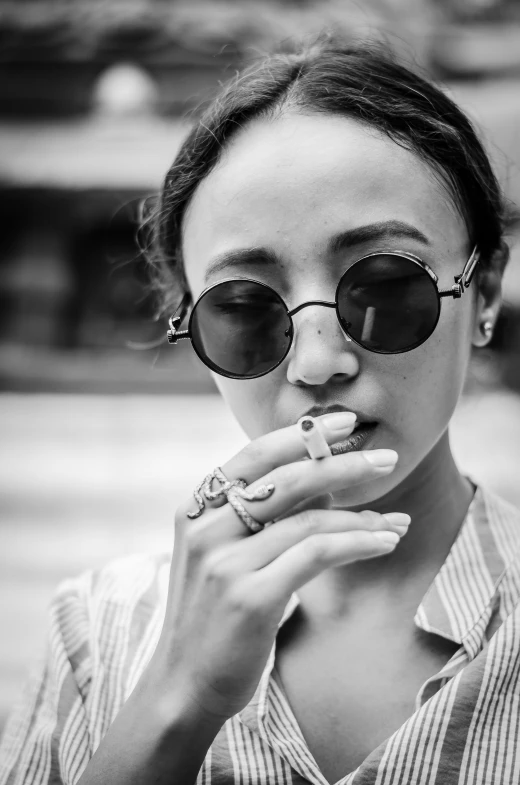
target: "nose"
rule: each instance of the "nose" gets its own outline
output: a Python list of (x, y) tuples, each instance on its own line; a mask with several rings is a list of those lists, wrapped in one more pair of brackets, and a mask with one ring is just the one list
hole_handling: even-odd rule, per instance
[(351, 342), (341, 328), (334, 309), (326, 302), (310, 302), (304, 309), (296, 308), (291, 312), (294, 326), (293, 342), (288, 356), (287, 377), (289, 382), (296, 385), (321, 385), (329, 383), (344, 383), (355, 377), (359, 372), (359, 360)]

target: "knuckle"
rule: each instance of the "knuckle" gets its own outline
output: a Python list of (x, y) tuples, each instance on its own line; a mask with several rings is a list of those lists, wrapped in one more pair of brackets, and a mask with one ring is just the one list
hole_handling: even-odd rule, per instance
[(374, 511), (369, 510), (365, 510), (359, 513), (362, 517), (366, 523), (366, 528), (370, 531), (376, 531), (385, 528), (385, 520), (381, 514)]
[(245, 582), (235, 581), (233, 585), (229, 587), (226, 597), (228, 606), (231, 612), (246, 615), (249, 617), (254, 614), (258, 614), (262, 609), (262, 603), (258, 592), (254, 591), (252, 587), (248, 587)]
[(250, 462), (255, 465), (264, 459), (265, 454), (265, 450), (261, 439), (256, 439), (245, 445), (240, 454), (241, 457), (246, 459), (247, 462)]
[(356, 475), (360, 474), (364, 475), (368, 473), (369, 474), (375, 469), (374, 465), (366, 457), (364, 451), (354, 451), (345, 453), (341, 456), (345, 469)]
[(352, 546), (354, 550), (358, 551), (373, 550), (377, 543), (376, 539), (372, 537), (371, 531), (361, 530), (352, 533)]
[(176, 510), (175, 515), (175, 524), (178, 528), (188, 524), (193, 521), (187, 517), (189, 512), (194, 512), (196, 508), (196, 505), (193, 498), (186, 500), (179, 505)]
[(323, 539), (318, 535), (314, 534), (306, 539), (302, 544), (302, 549), (306, 557), (318, 564), (324, 563), (326, 561), (327, 551), (326, 545)]
[(203, 569), (206, 580), (211, 583), (215, 583), (219, 585), (228, 584), (233, 575), (232, 564), (228, 548), (221, 547), (213, 550), (204, 557)]
[(300, 485), (301, 473), (297, 464), (289, 464), (280, 468), (277, 473), (278, 475), (276, 482), (287, 491), (291, 492), (297, 490)]
[(369, 468), (369, 463), (359, 451), (352, 452), (348, 452), (341, 455), (342, 468), (343, 468), (347, 471), (353, 472)]
[(183, 538), (187, 549), (191, 557), (202, 557), (206, 549), (206, 539), (205, 534), (206, 526), (201, 522), (196, 522), (188, 520), (189, 525), (185, 527)]
[(309, 537), (319, 532), (320, 526), (320, 518), (317, 510), (311, 509), (301, 511), (297, 516), (298, 522), (298, 527), (302, 529)]

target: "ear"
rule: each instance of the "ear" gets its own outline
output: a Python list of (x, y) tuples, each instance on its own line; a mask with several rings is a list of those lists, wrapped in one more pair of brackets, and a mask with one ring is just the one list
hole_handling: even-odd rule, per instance
[(472, 345), (476, 347), (484, 347), (490, 342), (498, 316), (502, 300), (502, 280), (503, 266), (497, 258), (489, 266), (476, 277), (477, 291), (477, 300), (474, 319)]

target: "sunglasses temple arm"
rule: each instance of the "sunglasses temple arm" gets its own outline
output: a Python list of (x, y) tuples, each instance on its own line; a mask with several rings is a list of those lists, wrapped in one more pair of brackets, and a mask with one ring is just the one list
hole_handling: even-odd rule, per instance
[(167, 332), (167, 340), (169, 344), (176, 344), (178, 340), (184, 339), (190, 337), (189, 330), (181, 331), (178, 330), (179, 327), (186, 315), (189, 305), (191, 299), (189, 293), (186, 293), (175, 311), (168, 320), (169, 328)]
[(451, 296), (455, 298), (460, 298), (467, 287), (468, 289), (480, 257), (477, 246), (475, 246), (461, 274), (454, 276), (455, 285), (446, 290), (439, 290), (439, 296)]

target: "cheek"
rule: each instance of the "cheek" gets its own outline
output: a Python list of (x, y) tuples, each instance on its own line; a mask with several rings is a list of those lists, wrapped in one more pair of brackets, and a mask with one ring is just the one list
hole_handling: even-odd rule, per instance
[(469, 296), (466, 301), (456, 300), (444, 302), (441, 307), (441, 315), (436, 330), (424, 344), (411, 352), (396, 356), (396, 364), (389, 380), (399, 417), (399, 426), (416, 448), (426, 452), (444, 431), (449, 422), (460, 396), (466, 376), (471, 350), (473, 304)]
[[(433, 335), (435, 354), (431, 365), (436, 369), (438, 377), (435, 383), (439, 390), (439, 398), (453, 399), (453, 395), (459, 396), (463, 386), (471, 353), (473, 325), (474, 303), (471, 293), (465, 293), (462, 299), (445, 299), (442, 304), (441, 315), (437, 329)], [(453, 400), (448, 400), (446, 404), (454, 406)]]
[(220, 393), (242, 429), (250, 439), (254, 439), (274, 429), (274, 414), (276, 410), (276, 400), (283, 382), (278, 377), (275, 371), (257, 379), (242, 381), (230, 379), (214, 374), (212, 376)]

